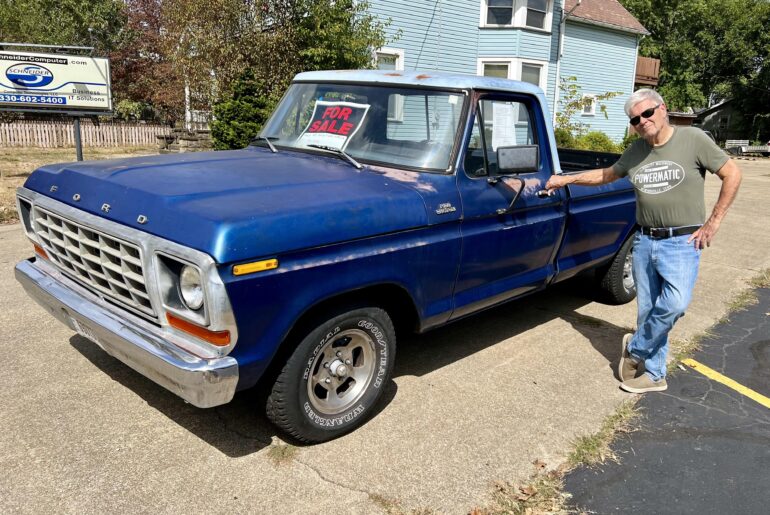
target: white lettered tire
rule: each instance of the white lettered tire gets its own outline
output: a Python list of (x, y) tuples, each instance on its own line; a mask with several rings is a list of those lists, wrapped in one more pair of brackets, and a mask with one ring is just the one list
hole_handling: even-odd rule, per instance
[(267, 415), (273, 423), (297, 439), (306, 442), (321, 442), (335, 438), (356, 429), (369, 417), (384, 391), (392, 373), (396, 347), (395, 330), (388, 314), (379, 307), (363, 307), (346, 311), (330, 317), (310, 331), (301, 341), (278, 376), (267, 402)]

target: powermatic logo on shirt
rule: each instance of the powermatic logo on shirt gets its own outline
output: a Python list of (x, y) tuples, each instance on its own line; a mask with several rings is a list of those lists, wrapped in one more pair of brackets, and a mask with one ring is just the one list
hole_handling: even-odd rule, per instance
[(650, 194), (659, 194), (670, 190), (681, 184), (685, 177), (685, 172), (682, 166), (672, 161), (656, 161), (640, 167), (634, 175), (632, 181), (636, 189), (643, 193)]

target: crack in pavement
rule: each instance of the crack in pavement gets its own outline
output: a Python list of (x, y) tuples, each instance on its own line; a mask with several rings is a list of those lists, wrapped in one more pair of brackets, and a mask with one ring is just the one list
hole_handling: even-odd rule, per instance
[(314, 472), (318, 477), (320, 479), (325, 482), (351, 492), (355, 492), (366, 495), (368, 499), (373, 494), (367, 491), (351, 487), (351, 486), (342, 484), (327, 478), (318, 470), (313, 466), (302, 461), (299, 458), (295, 457), (294, 461), (300, 464)]

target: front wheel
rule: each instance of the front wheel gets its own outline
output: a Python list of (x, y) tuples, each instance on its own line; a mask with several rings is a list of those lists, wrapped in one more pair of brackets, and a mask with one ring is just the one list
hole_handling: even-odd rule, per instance
[(273, 423), (297, 439), (306, 442), (320, 442), (332, 439), (351, 431), (364, 423), (380, 398), (391, 375), (395, 357), (396, 339), (392, 322), (384, 310), (374, 307), (365, 307), (344, 312), (328, 318), (305, 336), (287, 362), (276, 381), (267, 402), (267, 415)]
[(601, 300), (610, 304), (618, 305), (630, 302), (636, 297), (636, 288), (633, 276), (633, 238), (629, 238), (622, 246), (609, 265), (604, 266), (596, 271), (597, 286)]

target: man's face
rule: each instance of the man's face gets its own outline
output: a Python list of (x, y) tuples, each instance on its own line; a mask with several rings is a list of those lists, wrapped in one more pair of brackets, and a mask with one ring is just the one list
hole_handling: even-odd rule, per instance
[(630, 118), (632, 119), (637, 116), (641, 117), (639, 123), (635, 125), (635, 129), (640, 136), (646, 139), (655, 137), (667, 124), (667, 110), (665, 104), (661, 104), (656, 108), (648, 119), (640, 115), (648, 110), (657, 107), (658, 103), (650, 99), (645, 99), (634, 105), (630, 111)]

